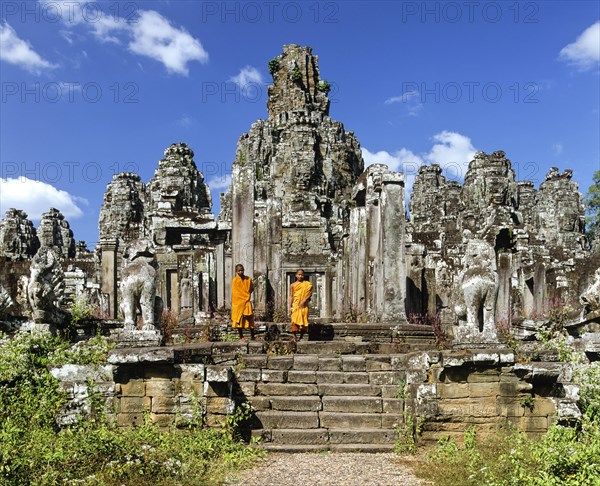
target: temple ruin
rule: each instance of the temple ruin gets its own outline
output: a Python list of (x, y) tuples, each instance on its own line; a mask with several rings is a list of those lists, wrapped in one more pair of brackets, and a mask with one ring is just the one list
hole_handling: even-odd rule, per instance
[[(583, 199), (570, 170), (551, 169), (537, 189), (531, 181), (518, 181), (505, 152), (476, 153), (462, 182), (446, 179), (439, 164), (421, 165), (407, 202), (404, 175), (378, 164), (365, 167), (357, 136), (329, 116), (329, 83), (321, 78), (317, 57), (308, 46), (287, 45), (268, 65), (274, 80), (268, 91), (268, 119), (258, 120), (238, 139), (229, 191), (221, 195), (220, 215), (213, 216), (210, 190), (194, 160), (194, 151), (183, 142), (168, 146), (150, 181), (145, 182), (135, 173), (116, 174), (106, 188), (99, 218), (99, 243), (93, 251), (74, 239), (69, 224), (57, 209), (49, 208), (36, 229), (23, 210), (9, 209), (0, 223), (0, 319), (15, 327), (27, 322), (60, 327), (60, 316), (78, 298), (98, 308), (98, 316), (115, 328), (153, 332), (164, 309), (175, 315), (179, 327), (198, 328), (220, 319), (225, 325), (230, 304), (234, 264), (242, 263), (255, 285), (254, 302), (257, 319), (269, 323), (287, 308), (290, 285), (298, 268), (303, 268), (316, 290), (310, 302), (310, 322), (330, 326), (330, 340), (351, 337), (350, 324), (365, 324), (353, 330), (353, 337), (378, 329), (379, 352), (400, 336), (420, 342), (419, 324), (436, 319), (454, 350), (463, 350), (459, 362), (448, 356), (447, 367), (514, 364), (514, 357), (507, 350), (486, 355), (471, 350), (502, 347), (501, 334), (509, 330), (524, 339), (544, 324), (544, 317), (555, 305), (570, 306), (569, 322), (589, 338), (582, 348), (595, 360), (600, 352), (600, 334), (587, 324), (599, 321), (599, 247), (592, 251), (585, 235)], [(409, 382), (424, 385), (421, 374), (426, 367), (443, 369), (446, 365), (428, 355), (424, 362), (405, 359), (381, 366), (380, 371), (413, 370)], [(344, 362), (335, 371), (369, 372), (363, 360)], [(419, 388), (424, 414), (436, 389)], [(308, 371), (320, 370), (319, 359), (305, 362)], [(230, 374), (214, 377), (213, 383), (229, 383)], [(118, 351), (113, 363), (132, 363), (121, 358)], [(134, 347), (135, 334), (124, 340)], [(169, 354), (168, 363), (179, 362)], [(433, 339), (429, 329), (423, 336)]]

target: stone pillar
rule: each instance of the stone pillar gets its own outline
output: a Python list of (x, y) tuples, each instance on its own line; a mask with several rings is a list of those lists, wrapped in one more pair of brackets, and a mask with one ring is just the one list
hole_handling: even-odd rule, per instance
[(512, 255), (509, 253), (500, 253), (498, 256), (498, 294), (496, 304), (496, 322), (504, 322), (509, 324), (511, 319), (511, 284), (512, 262)]
[(215, 263), (216, 293), (216, 302), (217, 308), (222, 308), (227, 305), (225, 288), (227, 284), (225, 280), (225, 266), (224, 247), (224, 243), (218, 243), (215, 248)]
[(384, 298), (383, 303), (383, 312), (382, 316), (385, 321), (405, 320), (406, 277), (404, 252), (405, 248), (405, 202), (403, 173), (388, 173), (383, 174), (382, 183), (382, 189), (380, 199), (382, 246), (379, 253), (382, 261)]
[(104, 239), (100, 241), (101, 257), (101, 292), (107, 296), (108, 304), (108, 314), (111, 319), (116, 319), (118, 315), (117, 288), (117, 251), (118, 243), (116, 239)]
[(232, 247), (233, 265), (240, 264), (244, 266), (246, 275), (250, 276), (254, 276), (254, 189), (255, 181), (253, 168), (253, 162), (248, 165), (241, 166), (237, 164), (233, 165), (232, 188)]
[(545, 266), (542, 262), (535, 263), (534, 274), (534, 290), (533, 294), (534, 302), (534, 311), (535, 315), (540, 316), (544, 314), (546, 310), (546, 275)]

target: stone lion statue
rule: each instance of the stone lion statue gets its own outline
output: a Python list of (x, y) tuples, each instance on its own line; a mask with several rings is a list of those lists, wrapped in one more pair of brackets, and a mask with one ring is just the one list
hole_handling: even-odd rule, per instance
[(143, 330), (156, 330), (155, 321), (155, 312), (154, 308), (156, 291), (156, 261), (154, 248), (150, 240), (141, 239), (130, 242), (125, 252), (120, 284), (121, 298), (120, 307), (124, 317), (124, 328), (131, 330), (136, 329), (136, 319), (138, 310), (142, 313), (143, 325)]
[[(43, 246), (38, 251), (34, 257), (31, 264), (29, 278), (26, 282), (26, 295), (21, 298), (26, 298), (27, 303), (31, 310), (31, 318), (36, 323), (62, 323), (65, 317), (65, 313), (61, 311), (59, 307), (63, 300), (65, 287), (64, 278), (64, 274), (60, 262), (60, 257), (53, 248)], [(22, 280), (21, 285), (25, 284), (25, 280)]]
[(458, 278), (459, 303), (454, 310), (458, 316), (469, 327), (469, 334), (475, 335), (479, 334), (491, 338), (496, 337), (495, 326), (495, 313), (498, 288), (498, 275), (496, 271), (496, 262), (494, 248), (485, 241), (472, 239), (468, 241), (465, 256), (464, 268)]

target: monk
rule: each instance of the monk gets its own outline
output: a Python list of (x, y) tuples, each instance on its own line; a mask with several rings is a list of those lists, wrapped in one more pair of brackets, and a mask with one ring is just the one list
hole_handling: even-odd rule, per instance
[(232, 282), (232, 311), (231, 315), (232, 321), (232, 327), (238, 329), (240, 339), (244, 340), (243, 329), (249, 329), (252, 340), (255, 336), (255, 331), (253, 309), (250, 301), (253, 290), (253, 282), (251, 278), (244, 275), (244, 266), (238, 263), (235, 268), (236, 274)]
[(292, 283), (290, 287), (290, 296), (289, 300), (290, 304), (289, 311), (291, 315), (292, 332), (296, 339), (299, 331), (301, 336), (297, 340), (301, 340), (308, 327), (308, 311), (309, 313), (308, 303), (312, 295), (313, 287), (311, 283), (305, 280), (304, 270), (298, 269), (296, 273), (296, 282)]

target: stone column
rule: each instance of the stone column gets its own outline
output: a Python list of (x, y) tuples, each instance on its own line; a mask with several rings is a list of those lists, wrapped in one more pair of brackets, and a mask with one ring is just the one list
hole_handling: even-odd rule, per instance
[(383, 174), (380, 200), (382, 245), (380, 252), (383, 270), (383, 319), (388, 321), (405, 320), (406, 276), (404, 250), (405, 252), (405, 206), (403, 173), (388, 173)]
[(499, 283), (496, 305), (496, 322), (504, 322), (508, 324), (510, 323), (511, 315), (511, 285), (512, 263), (512, 255), (509, 253), (500, 253), (498, 256), (498, 285)]
[(101, 293), (108, 295), (108, 314), (111, 319), (116, 319), (118, 314), (117, 290), (117, 253), (118, 241), (115, 239), (102, 239), (99, 244), (101, 251)]
[(233, 165), (232, 188), (232, 243), (233, 265), (240, 264), (244, 266), (246, 275), (250, 276), (254, 276), (254, 187), (255, 183), (254, 178), (253, 163), (249, 163), (249, 165), (241, 166), (237, 164)]

